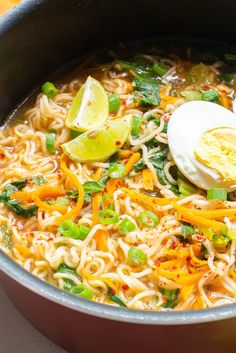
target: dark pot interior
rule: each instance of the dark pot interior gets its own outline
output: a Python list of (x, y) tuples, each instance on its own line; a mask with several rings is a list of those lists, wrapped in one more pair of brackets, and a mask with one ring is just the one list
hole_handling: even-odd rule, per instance
[[(226, 0), (222, 3), (218, 0), (170, 0), (167, 5), (163, 1), (119, 0), (25, 0), (19, 7), (11, 11), (0, 20), (0, 121), (4, 120), (8, 114), (33, 88), (38, 83), (52, 71), (79, 56), (103, 47), (115, 44), (119, 40), (126, 40), (165, 36), (182, 36), (220, 40), (234, 44), (233, 33), (236, 25), (236, 4), (234, 0)], [(86, 315), (52, 302), (25, 288), (5, 274), (2, 279), (7, 292), (20, 310), (38, 328), (56, 342), (71, 352), (89, 353), (101, 349), (105, 352), (129, 352), (169, 352), (173, 349), (177, 352), (208, 352), (210, 348), (217, 352), (235, 353), (236, 339), (234, 332), (235, 319), (219, 320), (225, 318), (223, 309), (213, 312), (214, 320), (219, 319), (218, 322), (201, 324), (201, 315), (196, 312), (192, 314), (192, 321), (199, 317), (199, 325), (189, 325), (188, 314), (185, 326), (138, 325), (106, 320), (106, 313), (104, 309), (104, 319)], [(17, 266), (12, 267), (11, 278), (18, 272), (17, 280), (23, 276), (28, 278), (28, 287), (36, 288), (38, 281), (33, 281), (29, 275), (17, 270)], [(6, 273), (11, 267), (11, 262), (0, 253), (1, 270)], [(47, 288), (45, 285), (40, 294), (46, 297)], [(232, 316), (229, 309), (227, 309), (228, 316)], [(236, 312), (234, 304), (232, 311)], [(65, 295), (65, 301), (69, 301)], [(53, 294), (57, 295), (56, 289)]]

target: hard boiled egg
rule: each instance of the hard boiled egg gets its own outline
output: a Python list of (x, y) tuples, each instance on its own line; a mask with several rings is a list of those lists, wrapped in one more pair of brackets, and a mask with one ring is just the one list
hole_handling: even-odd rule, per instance
[(201, 101), (194, 101), (183, 104), (174, 111), (168, 125), (168, 141), (171, 154), (177, 166), (187, 179), (199, 187), (206, 190), (213, 188), (225, 188), (229, 191), (236, 189), (236, 115), (229, 110), (217, 104)]

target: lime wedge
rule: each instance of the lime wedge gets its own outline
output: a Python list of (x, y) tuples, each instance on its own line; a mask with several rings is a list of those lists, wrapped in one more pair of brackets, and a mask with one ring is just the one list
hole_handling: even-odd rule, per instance
[(85, 84), (81, 87), (73, 101), (69, 110), (66, 118), (65, 125), (69, 128), (74, 130), (83, 131), (83, 132), (91, 129), (95, 129), (104, 124), (108, 117), (109, 112), (108, 97), (102, 85), (95, 79), (90, 76), (86, 80)]
[(115, 120), (111, 120), (106, 123), (102, 128), (98, 129), (94, 129), (86, 132), (72, 140), (62, 145), (65, 154), (75, 161), (80, 162), (87, 162), (102, 161), (106, 159), (120, 149), (127, 139), (130, 133), (132, 124), (132, 118), (131, 114), (126, 116)]

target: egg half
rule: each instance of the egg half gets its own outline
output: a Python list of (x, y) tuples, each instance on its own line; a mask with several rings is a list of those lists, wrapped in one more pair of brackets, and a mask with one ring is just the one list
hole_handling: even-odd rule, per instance
[(236, 189), (236, 115), (229, 110), (217, 104), (201, 101), (194, 101), (183, 104), (174, 111), (168, 125), (168, 141), (171, 154), (177, 166), (186, 178), (199, 187), (206, 190), (213, 188), (224, 188), (231, 191)]

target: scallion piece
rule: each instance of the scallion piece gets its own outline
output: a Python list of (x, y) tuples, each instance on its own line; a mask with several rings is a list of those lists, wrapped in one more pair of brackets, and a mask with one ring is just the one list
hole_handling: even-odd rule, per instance
[(168, 70), (167, 66), (163, 63), (159, 62), (157, 63), (155, 63), (152, 67), (152, 69), (157, 75), (162, 77)]
[(217, 247), (223, 247), (227, 246), (230, 240), (230, 239), (227, 234), (222, 234), (222, 233), (220, 234), (214, 234), (212, 240), (213, 245)]
[(68, 198), (64, 197), (58, 197), (53, 204), (59, 206), (67, 206), (69, 205), (69, 201)]
[(132, 124), (131, 135), (134, 137), (138, 137), (141, 123), (142, 122), (142, 118), (141, 118), (138, 116), (134, 116)]
[(139, 218), (140, 223), (148, 227), (152, 228), (156, 227), (159, 223), (159, 219), (153, 212), (149, 211), (144, 211), (140, 213), (138, 218)]
[(77, 226), (74, 222), (70, 220), (65, 220), (67, 221), (63, 221), (59, 228), (60, 233), (64, 236), (67, 237), (75, 239), (84, 240), (88, 235), (90, 231), (91, 230), (87, 227), (83, 225), (81, 225)]
[(53, 133), (46, 133), (46, 147), (47, 151), (51, 154), (54, 154), (56, 150), (55, 145), (55, 134)]
[(188, 90), (186, 90), (181, 92), (181, 95), (186, 98), (186, 101), (199, 101), (203, 100), (202, 93), (198, 91)]
[(207, 199), (210, 200), (223, 200), (223, 201), (227, 200), (227, 191), (225, 189), (221, 188), (212, 188), (214, 189), (209, 189), (207, 192)]
[(113, 113), (119, 109), (121, 105), (120, 99), (117, 93), (114, 94), (109, 97), (109, 112), (112, 113)]
[(46, 82), (42, 85), (41, 89), (44, 94), (49, 98), (53, 98), (54, 97), (58, 94), (58, 90), (53, 83), (49, 82)]
[(111, 209), (105, 209), (98, 212), (97, 217), (101, 224), (105, 225), (110, 224), (114, 224), (118, 222), (119, 220), (119, 218), (115, 211)]
[(87, 287), (83, 284), (79, 284), (77, 285), (72, 287), (69, 291), (71, 294), (78, 296), (82, 298), (91, 300), (93, 298), (93, 294), (92, 290)]
[(134, 262), (136, 264), (141, 265), (145, 265), (147, 261), (147, 256), (139, 249), (137, 247), (131, 246), (128, 252), (128, 256), (130, 260)]
[(127, 307), (125, 303), (123, 302), (117, 294), (113, 293), (113, 290), (110, 288), (108, 288), (107, 296), (109, 300), (117, 304), (122, 307)]
[(135, 224), (132, 222), (127, 218), (123, 219), (121, 223), (120, 222), (118, 229), (119, 227), (119, 230), (123, 233), (128, 233), (134, 231), (136, 228)]
[(104, 194), (102, 197), (101, 204), (102, 202), (102, 208), (105, 209), (114, 209), (114, 204), (113, 200), (109, 194)]
[(117, 163), (112, 163), (114, 164), (111, 164), (109, 168), (108, 173), (111, 178), (120, 178), (124, 176), (125, 176), (125, 166)]

